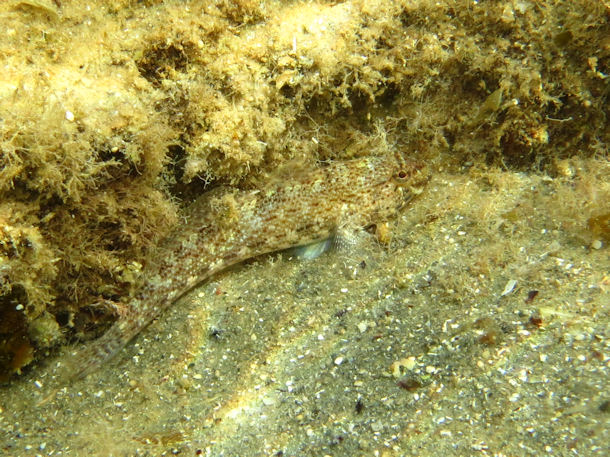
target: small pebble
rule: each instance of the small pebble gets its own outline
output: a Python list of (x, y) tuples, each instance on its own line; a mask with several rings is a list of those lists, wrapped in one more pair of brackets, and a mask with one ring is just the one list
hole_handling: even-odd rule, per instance
[(380, 432), (384, 427), (383, 423), (379, 421), (375, 422), (374, 421), (371, 425), (371, 429), (375, 432)]
[(545, 354), (541, 353), (539, 356), (539, 360), (542, 362), (546, 362), (548, 360), (548, 356)]

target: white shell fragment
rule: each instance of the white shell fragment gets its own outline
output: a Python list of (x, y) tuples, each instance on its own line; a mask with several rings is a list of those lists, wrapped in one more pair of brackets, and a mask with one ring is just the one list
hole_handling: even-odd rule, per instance
[(512, 279), (507, 282), (503, 291), (501, 294), (501, 296), (505, 296), (509, 294), (514, 290), (516, 286), (518, 281), (514, 279)]

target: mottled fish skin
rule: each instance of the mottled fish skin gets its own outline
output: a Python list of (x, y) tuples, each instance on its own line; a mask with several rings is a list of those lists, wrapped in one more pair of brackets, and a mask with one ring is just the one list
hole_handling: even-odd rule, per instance
[(341, 226), (364, 227), (390, 219), (419, 191), (426, 180), (421, 163), (390, 157), (368, 157), (341, 162), (337, 162), (305, 172), (297, 173), (281, 180), (275, 180), (264, 187), (253, 191), (236, 191), (203, 196), (191, 206), (185, 221), (155, 249), (142, 274), (145, 282), (128, 303), (127, 310), (106, 333), (70, 358), (64, 371), (66, 380), (83, 377), (96, 369), (111, 358), (166, 308), (191, 289), (214, 274), (234, 264), (259, 255), (322, 240), (329, 237)]

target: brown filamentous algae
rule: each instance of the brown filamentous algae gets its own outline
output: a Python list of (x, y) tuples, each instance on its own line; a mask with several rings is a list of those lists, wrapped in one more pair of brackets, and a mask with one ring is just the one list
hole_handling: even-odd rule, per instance
[(142, 274), (144, 283), (127, 304), (117, 322), (101, 337), (72, 356), (66, 365), (65, 380), (84, 377), (110, 359), (157, 316), (192, 288), (216, 273), (234, 264), (259, 255), (326, 239), (342, 227), (361, 228), (390, 219), (418, 192), (426, 180), (420, 163), (391, 157), (367, 157), (343, 162), (337, 162), (305, 172), (292, 174), (281, 180), (277, 179), (258, 190), (205, 194), (190, 207), (185, 223), (181, 225), (155, 249)]

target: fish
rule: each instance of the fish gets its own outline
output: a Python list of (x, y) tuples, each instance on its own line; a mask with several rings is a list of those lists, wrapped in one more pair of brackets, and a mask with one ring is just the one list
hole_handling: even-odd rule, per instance
[(82, 378), (93, 372), (118, 354), (125, 346), (166, 309), (199, 284), (231, 266), (257, 256), (326, 240), (339, 230), (365, 228), (392, 219), (416, 195), (420, 194), (428, 179), (424, 163), (407, 158), (389, 155), (377, 157), (366, 157), (334, 162), (308, 169), (285, 173), (254, 189), (246, 190), (227, 189), (204, 193), (187, 209), (184, 219), (149, 255), (142, 270), (142, 283), (122, 307), (118, 319), (103, 335), (72, 354), (65, 363), (63, 371), (63, 383)]

